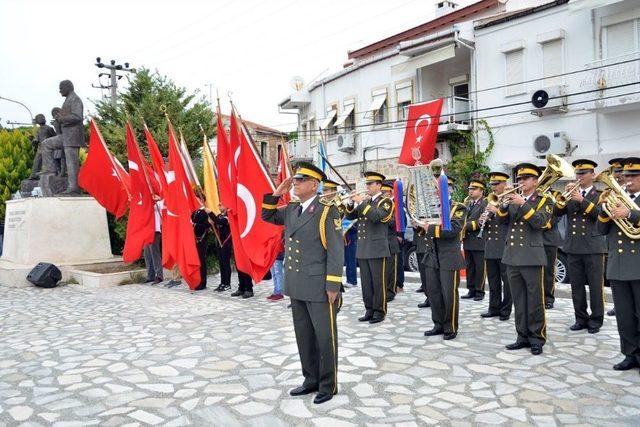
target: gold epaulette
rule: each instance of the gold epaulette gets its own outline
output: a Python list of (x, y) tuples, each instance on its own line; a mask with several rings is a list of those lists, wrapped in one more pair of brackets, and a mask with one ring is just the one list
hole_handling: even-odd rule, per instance
[(334, 206), (335, 204), (334, 199), (331, 199), (327, 200), (323, 198), (320, 198), (319, 200), (321, 204), (322, 204), (326, 206)]

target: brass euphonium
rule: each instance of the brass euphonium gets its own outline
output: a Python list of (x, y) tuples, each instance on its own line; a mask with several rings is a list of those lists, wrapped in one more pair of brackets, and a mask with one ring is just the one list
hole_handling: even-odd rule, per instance
[[(611, 167), (601, 172), (596, 176), (595, 181), (603, 183), (609, 191), (601, 196), (602, 210), (612, 218), (611, 208), (621, 204), (631, 210), (640, 210), (640, 207), (634, 202), (626, 191), (622, 187), (613, 176)], [(613, 218), (613, 220), (625, 235), (631, 239), (640, 239), (640, 227), (633, 224), (626, 218)]]
[(552, 198), (555, 202), (555, 198), (550, 191), (551, 186), (557, 181), (562, 178), (574, 178), (575, 176), (574, 168), (567, 162), (559, 156), (552, 154), (548, 154), (546, 157), (547, 165), (541, 175), (538, 179), (538, 183), (536, 189), (540, 194)]

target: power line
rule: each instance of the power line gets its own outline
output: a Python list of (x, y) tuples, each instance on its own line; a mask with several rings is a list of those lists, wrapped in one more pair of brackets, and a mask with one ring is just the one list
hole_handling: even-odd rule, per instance
[[(640, 61), (640, 58), (634, 58), (609, 64), (603, 64), (603, 65), (587, 69), (575, 70), (563, 73), (512, 83), (486, 88), (470, 92), (468, 94), (474, 94), (515, 86), (561, 77), (607, 68), (614, 66)], [(297, 124), (297, 122), (291, 122), (285, 123), (270, 125), (268, 127), (274, 127)], [(366, 110), (353, 113), (357, 115), (365, 115), (373, 111), (371, 110)], [(397, 106), (388, 106), (387, 110), (393, 110), (401, 107)], [(455, 96), (445, 96), (437, 99), (449, 99)], [(327, 117), (321, 117), (314, 119), (317, 121), (323, 120)], [(465, 112), (455, 114), (461, 114)]]

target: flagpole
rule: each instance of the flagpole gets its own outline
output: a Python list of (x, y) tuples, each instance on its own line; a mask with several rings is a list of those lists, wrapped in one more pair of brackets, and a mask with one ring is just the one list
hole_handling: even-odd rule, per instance
[[(348, 189), (351, 192), (352, 188), (343, 177), (334, 167), (325, 156), (324, 156), (319, 153), (319, 154), (328, 165), (335, 174), (342, 180), (344, 184)], [(321, 127), (318, 127), (321, 140), (320, 144), (321, 143), (325, 149), (325, 153), (326, 151), (326, 145), (324, 141), (324, 139), (323, 132)]]

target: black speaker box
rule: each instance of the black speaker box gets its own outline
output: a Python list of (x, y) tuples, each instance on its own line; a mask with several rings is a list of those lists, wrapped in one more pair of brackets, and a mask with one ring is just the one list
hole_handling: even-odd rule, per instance
[(61, 272), (55, 265), (48, 263), (38, 263), (27, 276), (27, 280), (35, 285), (35, 286), (45, 288), (52, 288), (56, 287), (62, 276)]

